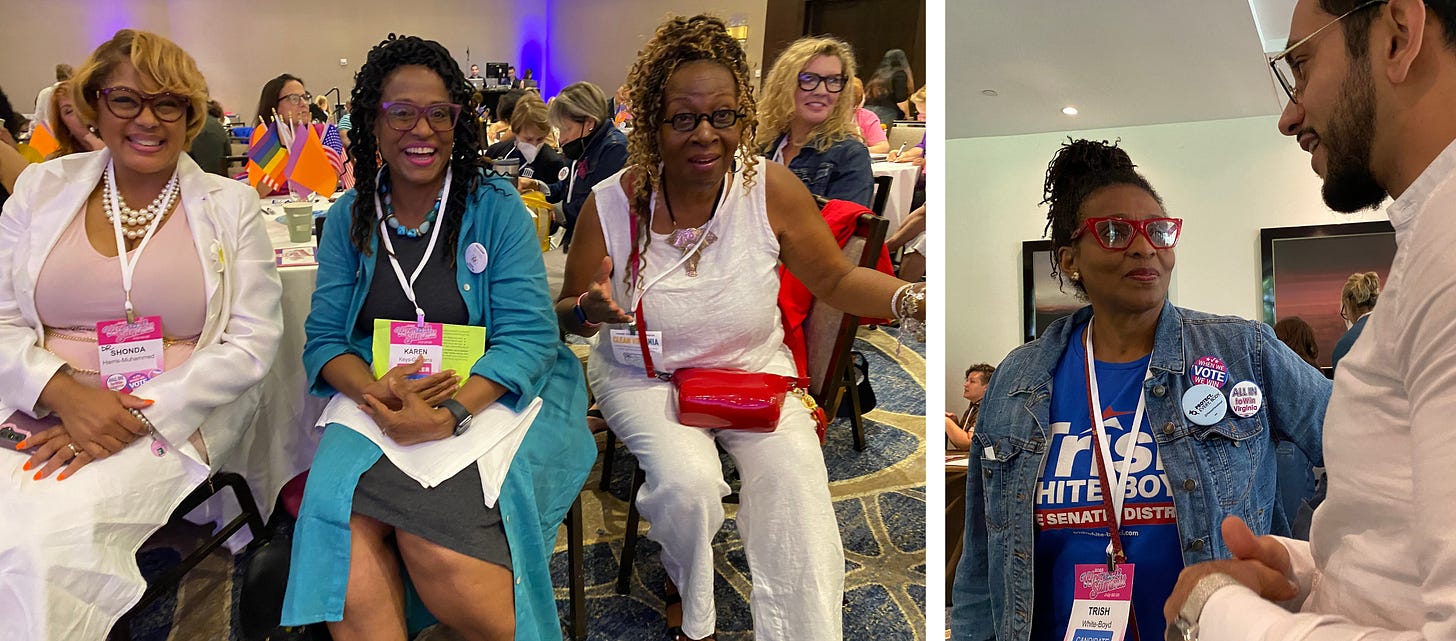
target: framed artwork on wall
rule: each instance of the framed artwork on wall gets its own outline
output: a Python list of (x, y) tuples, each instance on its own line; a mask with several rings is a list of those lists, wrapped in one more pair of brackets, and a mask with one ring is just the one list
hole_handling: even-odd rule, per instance
[(1318, 361), (1321, 367), (1329, 367), (1331, 350), (1347, 329), (1340, 315), (1340, 293), (1350, 274), (1374, 271), (1379, 274), (1383, 288), (1387, 280), (1396, 249), (1394, 230), (1388, 221), (1370, 222), (1261, 229), (1260, 233), (1262, 272), (1262, 298), (1263, 320), (1271, 325), (1285, 318), (1298, 316), (1312, 326), (1318, 347)]
[(1052, 274), (1052, 245), (1050, 240), (1023, 241), (1022, 259), (1023, 313), (1024, 341), (1029, 342), (1040, 336), (1050, 323), (1083, 307), (1086, 303), (1077, 297), (1075, 289), (1069, 284), (1062, 286)]

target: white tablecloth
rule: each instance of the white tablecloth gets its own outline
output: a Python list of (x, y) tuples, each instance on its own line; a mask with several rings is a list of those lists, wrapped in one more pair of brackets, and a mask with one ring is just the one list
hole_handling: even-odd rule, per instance
[(882, 161), (872, 163), (872, 169), (875, 176), (889, 176), (893, 179), (890, 189), (890, 194), (883, 214), (889, 223), (887, 235), (892, 235), (898, 230), (909, 213), (916, 183), (918, 179), (920, 168), (910, 163), (902, 163)]

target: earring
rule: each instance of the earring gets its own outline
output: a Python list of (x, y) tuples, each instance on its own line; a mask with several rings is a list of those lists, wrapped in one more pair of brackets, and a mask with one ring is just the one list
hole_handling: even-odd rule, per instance
[(1080, 271), (1073, 271), (1070, 278), (1074, 283), (1080, 281)]

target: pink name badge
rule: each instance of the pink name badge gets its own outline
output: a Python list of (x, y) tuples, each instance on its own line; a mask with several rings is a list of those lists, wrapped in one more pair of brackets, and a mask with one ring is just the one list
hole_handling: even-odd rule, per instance
[(97, 323), (97, 339), (101, 382), (107, 390), (130, 393), (162, 373), (164, 368), (162, 320), (160, 316), (147, 316), (130, 323), (124, 318)]
[(1064, 641), (1123, 641), (1129, 620), (1133, 585), (1134, 565), (1123, 563), (1110, 572), (1105, 564), (1079, 564), (1074, 567), (1074, 597)]
[(439, 323), (426, 323), (391, 321), (389, 332), (389, 351), (388, 364), (389, 368), (412, 364), (423, 356), (424, 364), (418, 373), (410, 378), (419, 378), (441, 371), (443, 364), (443, 325)]

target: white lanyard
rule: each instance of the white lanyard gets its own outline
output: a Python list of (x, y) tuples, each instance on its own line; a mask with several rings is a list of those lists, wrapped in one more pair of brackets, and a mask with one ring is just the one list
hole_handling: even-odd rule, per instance
[[(109, 200), (120, 268), (125, 299), (125, 314), (129, 323), (136, 321), (131, 295), (133, 274), (145, 248), (159, 226), (166, 212), (162, 211), (156, 213), (136, 249), (129, 255), (127, 251), (121, 225), (122, 209), (120, 205), (120, 197), (115, 178), (115, 170), (113, 161), (108, 159), (107, 174), (108, 186), (110, 191)], [(169, 187), (163, 187), (164, 191)]]
[[(1111, 444), (1103, 424), (1102, 409), (1094, 364), (1095, 360), (1091, 336), (1094, 319), (1090, 320), (1084, 332), (1085, 362), (1092, 426), (1100, 440), (1099, 463), (1106, 472), (1110, 487), (1104, 487), (1102, 492), (1110, 494), (1114, 514), (1108, 516), (1120, 530), (1125, 492), (1124, 487), (1129, 477), (1130, 465), (1136, 451), (1137, 441), (1145, 410), (1145, 396), (1139, 388), (1137, 406), (1133, 418), (1128, 451), (1122, 460), (1120, 473), (1116, 470), (1111, 453)], [(1151, 359), (1143, 380), (1151, 379)], [(1112, 544), (1109, 540), (1108, 555), (1112, 554)]]
[[(425, 315), (416, 298), (413, 284), (424, 269), (434, 250), (442, 224), (442, 221), (452, 179), (453, 168), (448, 167), (445, 179), (439, 198), (439, 210), (431, 231), (431, 236), (424, 253), (412, 274), (407, 279), (395, 255), (388, 228), (384, 221), (383, 209), (377, 189), (375, 194), (376, 212), (380, 225), (381, 239), (386, 249), (388, 258), (405, 295), (415, 308), (417, 324), (423, 327)], [(380, 168), (379, 178), (381, 178), (386, 168)]]

